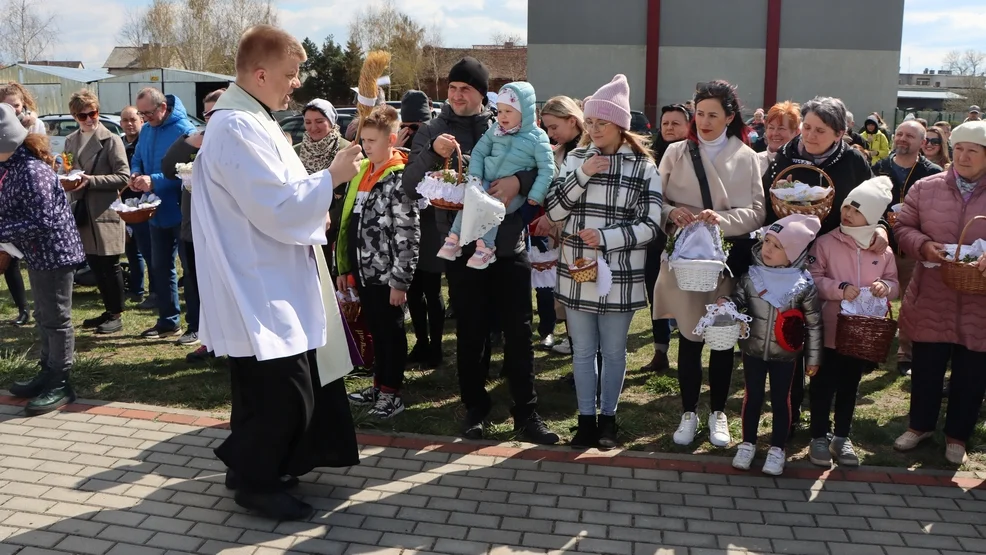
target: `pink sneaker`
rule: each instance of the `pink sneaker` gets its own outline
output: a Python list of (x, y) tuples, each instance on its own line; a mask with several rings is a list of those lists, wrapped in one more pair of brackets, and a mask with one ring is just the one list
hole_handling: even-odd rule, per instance
[(496, 261), (495, 248), (486, 248), (481, 240), (477, 245), (476, 251), (467, 262), (467, 266), (470, 268), (479, 270), (487, 268), (492, 263)]
[(454, 261), (461, 256), (462, 252), (461, 248), (458, 244), (458, 237), (451, 233), (446, 239), (444, 244), (438, 252), (436, 257), (450, 261)]

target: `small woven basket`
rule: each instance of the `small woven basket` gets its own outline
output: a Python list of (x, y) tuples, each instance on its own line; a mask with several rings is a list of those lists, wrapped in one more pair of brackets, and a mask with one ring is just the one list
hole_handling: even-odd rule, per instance
[(775, 195), (769, 194), (773, 209), (778, 218), (783, 218), (794, 214), (811, 215), (818, 217), (820, 221), (824, 221), (832, 209), (835, 190), (834, 183), (829, 175), (817, 167), (804, 164), (794, 164), (780, 171), (771, 185), (771, 189), (777, 188), (783, 177), (794, 170), (803, 168), (817, 172), (828, 183), (829, 193), (824, 199), (813, 201), (809, 204), (798, 204), (778, 199)]
[(6, 271), (13, 259), (13, 257), (5, 251), (0, 250), (0, 274)]
[[(463, 209), (463, 203), (455, 203), (442, 199), (430, 199), (430, 204), (437, 208), (453, 211), (459, 211)], [(458, 168), (456, 175), (456, 185), (462, 188), (464, 179), (462, 157), (460, 146), (455, 142), (455, 150)], [(444, 167), (443, 171), (429, 172), (427, 175), (440, 181), (444, 171), (450, 170), (450, 158), (446, 158), (444, 162)]]
[(550, 260), (552, 261), (540, 262), (532, 262), (531, 265), (533, 270), (538, 271), (546, 271), (550, 270), (556, 266), (558, 261), (556, 260)]
[(354, 300), (347, 299), (345, 300), (340, 300), (339, 305), (342, 313), (347, 322), (352, 323), (357, 321), (361, 312), (361, 304), (358, 300), (354, 301)]
[(675, 276), (679, 289), (684, 291), (703, 292), (710, 292), (715, 291), (719, 284), (720, 277), (726, 266), (723, 262), (711, 260), (677, 260), (669, 264)]
[[(951, 260), (946, 258), (941, 263), (942, 280), (947, 287), (963, 294), (986, 295), (986, 278), (975, 263), (963, 263), (958, 261), (961, 249), (957, 247), (955, 257)], [(986, 220), (986, 216), (979, 215), (974, 217), (965, 225), (959, 238), (958, 245), (962, 246), (969, 228), (972, 223), (978, 220)]]
[[(595, 282), (598, 276), (598, 264), (597, 259), (599, 254), (597, 249), (593, 248), (595, 256), (593, 259), (589, 260), (588, 264), (577, 267), (569, 263), (565, 254), (565, 249), (561, 247), (562, 258), (566, 265), (573, 280), (578, 283)], [(579, 237), (576, 235), (569, 235), (560, 242), (563, 244), (570, 239)]]
[(897, 321), (893, 319), (892, 309), (888, 306), (888, 313), (886, 317), (876, 317), (844, 314), (840, 312), (837, 317), (836, 337), (835, 344), (837, 352), (843, 355), (857, 358), (878, 364), (883, 363), (886, 359), (897, 331)]
[(888, 211), (886, 215), (886, 219), (888, 223), (891, 227), (895, 225), (898, 216), (898, 212), (892, 211)]
[(75, 179), (63, 179), (61, 176), (59, 179), (60, 184), (64, 191), (69, 192), (74, 190), (79, 187), (79, 186), (83, 177), (79, 176)]
[(726, 351), (734, 348), (742, 334), (745, 322), (734, 320), (729, 324), (716, 324), (706, 327), (703, 336), (704, 341), (712, 350), (719, 351)]
[(121, 220), (127, 224), (138, 224), (147, 222), (153, 217), (156, 212), (157, 208), (148, 208), (132, 211), (122, 212), (124, 211), (116, 211)]

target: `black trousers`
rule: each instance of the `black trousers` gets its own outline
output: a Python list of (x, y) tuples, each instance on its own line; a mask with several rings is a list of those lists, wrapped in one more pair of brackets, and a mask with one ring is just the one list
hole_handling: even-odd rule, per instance
[(515, 422), (523, 422), (537, 410), (537, 397), (534, 384), (532, 333), (531, 268), (526, 252), (508, 256), (503, 256), (484, 270), (476, 270), (465, 267), (468, 256), (464, 255), (454, 262), (447, 263), (446, 272), (450, 290), (450, 297), (456, 316), (456, 337), (457, 371), (462, 399), (471, 420), (483, 420), (491, 408), (491, 398), (485, 387), (489, 368), (488, 345), (494, 319), (500, 322), (504, 337), (504, 354), (503, 369), (514, 404), (512, 411)]
[(415, 273), (407, 297), (407, 303), (416, 339), (416, 347), (419, 345), (426, 349), (435, 349), (440, 351), (443, 337), (445, 317), (445, 307), (441, 293), (441, 273), (430, 272), (418, 269)]
[(783, 449), (787, 442), (791, 421), (791, 388), (795, 372), (795, 361), (765, 361), (758, 357), (754, 357), (744, 354), (743, 359), (745, 382), (745, 392), (742, 413), (742, 421), (743, 441), (756, 445), (757, 441), (759, 424), (765, 397), (765, 389), (768, 376), (770, 381), (770, 393), (772, 413), (772, 423), (771, 446)]
[(182, 243), (185, 254), (184, 269), (184, 286), (183, 290), (185, 302), (187, 331), (197, 333), (199, 329), (201, 301), (198, 288), (194, 245), (192, 241), (183, 241)]
[(103, 256), (93, 255), (86, 255), (87, 262), (95, 277), (97, 287), (101, 295), (106, 312), (114, 315), (121, 314), (124, 308), (124, 286), (122, 270), (119, 263), (120, 255)]
[[(678, 355), (678, 377), (683, 407), (683, 412), (697, 412), (701, 388), (703, 372), (702, 363), (702, 352), (705, 342), (694, 342), (680, 336)], [(725, 351), (718, 351), (712, 350), (710, 357), (709, 379), (710, 389), (710, 402), (712, 411), (724, 411), (729, 392), (730, 382), (734, 361), (733, 350)]]
[(310, 351), (289, 357), (260, 361), (253, 357), (229, 357), (232, 401), (230, 435), (215, 451), (218, 458), (241, 477), (245, 487), (255, 491), (275, 491), (278, 487), (282, 475), (300, 476), (317, 467), (338, 467), (358, 464), (359, 459), (354, 426), (342, 378), (320, 388), (314, 352)]
[[(834, 399), (834, 436), (843, 438), (849, 437), (860, 382), (864, 371), (871, 363), (858, 358), (841, 355), (833, 349), (824, 348), (823, 361), (818, 373), (812, 379), (809, 391), (811, 418), (811, 438), (823, 438), (832, 430), (830, 418)], [(937, 391), (940, 399), (941, 385)]]
[(912, 354), (912, 387), (910, 409), (910, 428), (920, 432), (935, 431), (942, 403), (941, 391), (947, 366), (951, 362), (950, 388), (944, 430), (946, 437), (963, 442), (968, 441), (976, 426), (986, 393), (986, 353), (969, 350), (963, 346), (955, 344), (914, 342)]
[(28, 305), (24, 281), (21, 272), (19, 259), (12, 258), (7, 268), (4, 273), (4, 277), (16, 308), (21, 312), (28, 310)]
[(399, 392), (403, 385), (405, 367), (407, 360), (407, 340), (403, 307), (390, 305), (390, 287), (383, 285), (357, 286), (358, 292), (366, 322), (374, 342), (374, 383), (387, 393)]
[[(647, 245), (647, 252), (645, 266), (645, 285), (647, 297), (651, 307), (653, 307), (654, 288), (659, 276), (661, 264), (661, 256), (665, 249), (668, 238), (662, 233), (657, 239)], [(671, 338), (671, 328), (669, 319), (652, 320), (652, 329), (654, 344), (668, 346)]]

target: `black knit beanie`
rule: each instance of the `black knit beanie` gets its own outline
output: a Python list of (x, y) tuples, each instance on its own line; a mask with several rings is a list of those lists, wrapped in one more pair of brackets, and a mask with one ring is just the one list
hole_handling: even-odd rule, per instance
[(448, 77), (448, 82), (463, 82), (471, 86), (481, 93), (485, 103), (488, 90), (489, 72), (486, 66), (476, 59), (472, 57), (465, 57), (451, 67)]
[(402, 122), (408, 123), (417, 122), (428, 122), (431, 118), (432, 114), (430, 101), (424, 92), (417, 90), (409, 90), (402, 96), (400, 112)]

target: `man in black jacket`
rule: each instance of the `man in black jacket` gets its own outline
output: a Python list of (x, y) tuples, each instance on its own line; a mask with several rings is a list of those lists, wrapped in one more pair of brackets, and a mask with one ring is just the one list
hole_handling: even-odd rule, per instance
[[(879, 161), (873, 168), (875, 174), (888, 176), (893, 184), (891, 206), (901, 203), (912, 185), (923, 178), (943, 172), (942, 168), (926, 159), (921, 151), (926, 139), (926, 129), (915, 120), (909, 120), (900, 124), (895, 133), (894, 140), (895, 150), (889, 158)], [(901, 291), (905, 290), (912, 276), (916, 260), (905, 256), (897, 246), (891, 233), (891, 245), (894, 249)], [(899, 346), (897, 356), (897, 369), (903, 377), (911, 374), (911, 342), (901, 330), (899, 334)]]
[[(519, 211), (507, 215), (500, 225), (496, 239), (497, 261), (482, 271), (467, 268), (465, 264), (476, 245), (468, 245), (457, 262), (446, 262), (446, 276), (449, 284), (451, 301), (456, 315), (457, 367), (461, 396), (467, 410), (462, 434), (469, 439), (482, 439), (484, 421), (493, 406), (485, 386), (489, 360), (488, 356), (491, 315), (498, 316), (504, 331), (504, 370), (514, 402), (513, 413), (515, 430), (531, 442), (553, 445), (560, 438), (549, 430), (537, 412), (537, 397), (534, 385), (532, 333), (531, 270), (523, 234), (526, 226)], [(487, 105), (488, 69), (475, 58), (466, 57), (452, 67), (449, 74), (448, 100), (438, 117), (419, 127), (412, 144), (409, 162), (404, 171), (403, 185), (410, 198), (421, 198), (416, 189), (426, 172), (439, 169), (447, 158), (452, 158), (451, 167), (456, 168), (455, 145), (460, 147), (464, 159), (491, 125), (491, 114)], [(537, 171), (526, 171), (493, 183), (488, 193), (508, 204), (516, 194), (528, 194)], [(436, 208), (434, 221), (421, 221), (422, 244), (430, 234), (446, 237), (456, 213)]]

